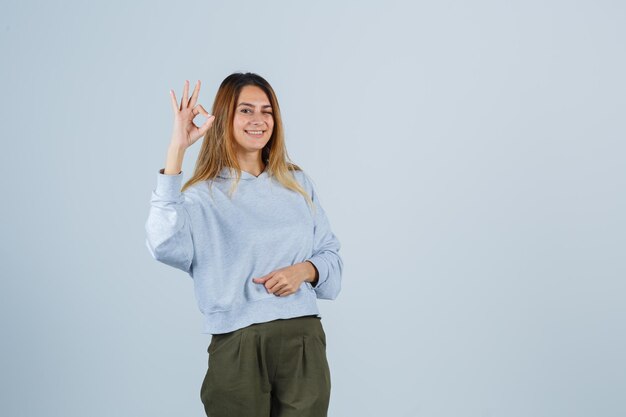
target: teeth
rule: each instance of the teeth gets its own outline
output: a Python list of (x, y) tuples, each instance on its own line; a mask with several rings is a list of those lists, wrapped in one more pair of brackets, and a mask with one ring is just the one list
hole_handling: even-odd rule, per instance
[(263, 131), (253, 131), (247, 130), (249, 131), (245, 131), (251, 134), (258, 135), (263, 133)]

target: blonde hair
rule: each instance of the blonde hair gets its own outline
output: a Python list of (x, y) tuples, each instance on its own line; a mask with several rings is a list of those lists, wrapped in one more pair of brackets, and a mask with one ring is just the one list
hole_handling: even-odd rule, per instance
[(189, 187), (199, 182), (214, 179), (224, 167), (233, 167), (236, 173), (236, 179), (228, 195), (232, 196), (241, 178), (241, 168), (234, 148), (233, 123), (238, 98), (244, 86), (252, 85), (261, 88), (267, 96), (273, 111), (274, 125), (270, 139), (261, 152), (261, 156), (266, 168), (277, 181), (287, 188), (301, 194), (310, 206), (314, 207), (311, 197), (295, 179), (291, 171), (303, 171), (300, 167), (290, 161), (285, 144), (284, 133), (279, 105), (274, 91), (268, 82), (262, 77), (255, 73), (234, 73), (225, 78), (217, 91), (211, 114), (215, 116), (214, 122), (205, 134), (192, 177), (181, 187), (183, 192)]

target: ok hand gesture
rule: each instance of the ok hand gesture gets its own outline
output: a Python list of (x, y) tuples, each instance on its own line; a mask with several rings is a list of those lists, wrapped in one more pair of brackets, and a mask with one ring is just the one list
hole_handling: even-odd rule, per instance
[[(184, 86), (183, 95), (180, 105), (178, 105), (174, 91), (170, 89), (171, 100), (174, 116), (174, 123), (171, 142), (172, 145), (180, 149), (185, 150), (203, 136), (210, 127), (215, 119), (215, 116), (209, 114), (201, 104), (196, 104), (200, 88), (200, 80), (198, 80), (195, 86), (190, 99), (188, 99), (189, 82), (187, 79)], [(196, 126), (193, 121), (196, 116), (200, 113), (209, 119), (200, 127)]]

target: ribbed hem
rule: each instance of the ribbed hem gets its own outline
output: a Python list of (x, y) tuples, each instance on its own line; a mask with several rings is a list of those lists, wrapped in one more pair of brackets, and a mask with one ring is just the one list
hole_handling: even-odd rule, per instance
[(319, 315), (315, 292), (311, 290), (307, 297), (301, 297), (295, 302), (290, 300), (289, 296), (264, 299), (242, 305), (238, 308), (227, 311), (221, 311), (204, 314), (204, 323), (203, 334), (217, 334), (230, 332), (250, 325), (256, 323), (262, 323), (278, 319), (287, 319), (307, 315)]

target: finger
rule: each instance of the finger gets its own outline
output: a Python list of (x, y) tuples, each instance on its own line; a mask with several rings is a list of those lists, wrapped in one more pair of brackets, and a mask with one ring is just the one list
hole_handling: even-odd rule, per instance
[(197, 104), (196, 103), (200, 88), (200, 80), (198, 80), (195, 86), (188, 104), (189, 107), (193, 107)]
[(173, 109), (175, 114), (178, 113), (179, 109), (178, 110), (177, 100), (174, 91), (170, 89), (170, 95), (172, 107)]
[(269, 278), (254, 278), (253, 281), (258, 284), (265, 286), (266, 282)]
[(272, 277), (276, 272), (277, 271), (272, 271), (269, 273), (264, 275), (257, 278), (257, 279), (262, 280), (266, 280)]
[(267, 277), (268, 277), (269, 273), (268, 275), (266, 275), (259, 277), (253, 278), (253, 280), (257, 282), (263, 280)]
[(278, 283), (279, 285), (279, 280), (276, 278), (273, 277), (266, 281), (265, 286), (266, 288), (272, 292), (273, 292), (279, 289), (282, 285), (277, 286)]
[(183, 96), (181, 100), (181, 105), (180, 110), (182, 110), (186, 108), (187, 106), (185, 105), (189, 102), (188, 101), (189, 81), (187, 80), (186, 79), (183, 91)]
[(284, 296), (292, 294), (294, 292), (288, 287), (284, 287), (279, 291), (274, 294), (281, 296)]
[(213, 123), (215, 119), (215, 116), (210, 116), (208, 120), (201, 126), (198, 129), (199, 133), (202, 135), (204, 135), (209, 128), (210, 128)]
[(198, 113), (199, 113), (203, 114), (205, 117), (209, 117), (211, 116), (204, 108), (201, 104), (199, 104), (196, 106)]
[(289, 290), (290, 286), (288, 282), (282, 281), (277, 281), (273, 286), (271, 290), (272, 293), (278, 294), (286, 290)]

